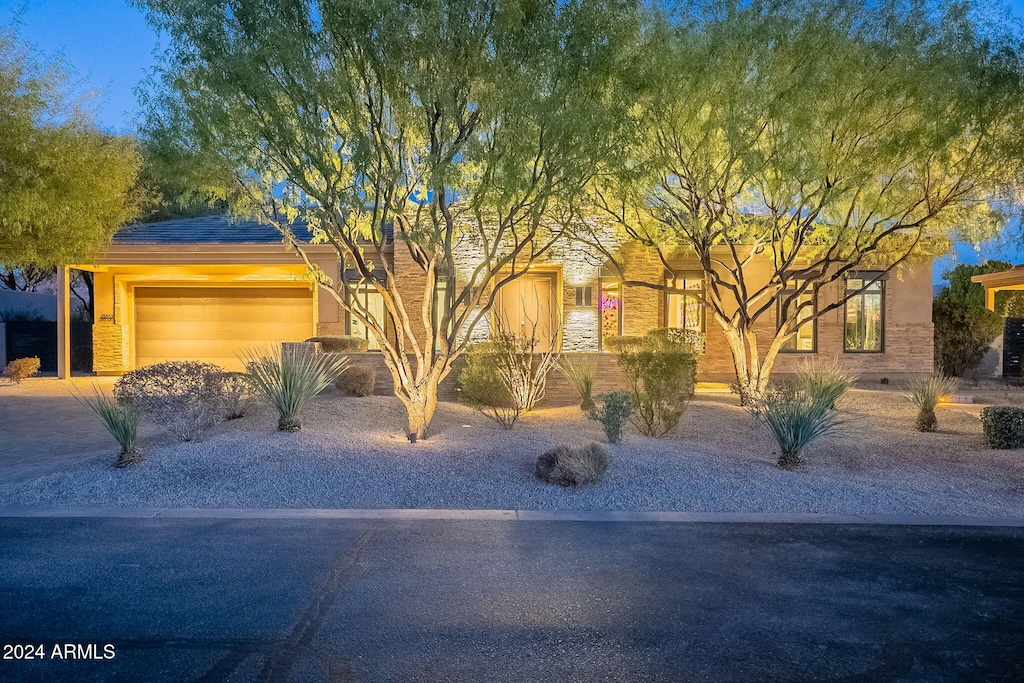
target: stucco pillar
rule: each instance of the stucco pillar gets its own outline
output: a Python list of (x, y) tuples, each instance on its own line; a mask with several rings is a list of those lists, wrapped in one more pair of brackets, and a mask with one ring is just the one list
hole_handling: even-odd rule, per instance
[(996, 289), (986, 287), (984, 291), (985, 291), (985, 304), (987, 309), (991, 311), (995, 311), (995, 299)]
[(71, 372), (70, 307), (70, 275), (68, 266), (58, 266), (57, 271), (57, 375), (60, 379), (69, 379)]

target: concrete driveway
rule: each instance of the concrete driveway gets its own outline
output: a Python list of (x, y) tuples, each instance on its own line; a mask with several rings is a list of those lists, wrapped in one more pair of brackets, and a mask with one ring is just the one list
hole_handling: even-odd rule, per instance
[(98, 384), (104, 391), (111, 391), (115, 378), (80, 377), (69, 380), (44, 377), (28, 379), (18, 386), (0, 378), (0, 485), (28, 480), (70, 464), (98, 456), (109, 455), (112, 462), (117, 449), (116, 444), (93, 413), (74, 399), (71, 390), (91, 395), (93, 384)]
[[(0, 681), (255, 681), (905, 681), (1022, 680), (1024, 674), (1024, 528), (837, 525), (353, 520), (0, 518), (0, 641), (7, 644), (42, 644), (45, 661), (0, 661)], [(113, 645), (114, 658), (100, 661), (51, 660), (53, 646), (67, 644)]]

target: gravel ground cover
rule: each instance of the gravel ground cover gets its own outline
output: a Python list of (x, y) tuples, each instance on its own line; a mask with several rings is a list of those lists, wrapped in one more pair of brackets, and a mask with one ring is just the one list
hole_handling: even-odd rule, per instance
[(715, 511), (1024, 516), (1024, 452), (984, 449), (978, 417), (952, 409), (939, 410), (939, 433), (923, 434), (912, 430), (914, 410), (895, 390), (853, 390), (839, 403), (845, 422), (842, 433), (819, 442), (806, 453), (810, 464), (798, 472), (776, 469), (773, 441), (729, 395), (699, 396), (685, 413), (676, 434), (660, 441), (628, 432), (620, 444), (609, 447), (613, 462), (603, 482), (587, 488), (565, 489), (539, 483), (532, 472), (537, 455), (558, 444), (604, 440), (599, 423), (587, 420), (576, 407), (542, 409), (529, 415), (512, 431), (504, 431), (463, 405), (441, 404), (429, 440), (409, 445), (402, 432), (404, 414), (398, 401), (389, 397), (346, 398), (330, 390), (307, 409), (301, 433), (276, 433), (274, 417), (266, 410), (220, 425), (197, 443), (168, 443), (153, 435), (143, 443), (146, 462), (127, 471), (113, 468), (113, 456), (94, 457), (30, 481), (0, 486), (0, 506), (434, 508)]

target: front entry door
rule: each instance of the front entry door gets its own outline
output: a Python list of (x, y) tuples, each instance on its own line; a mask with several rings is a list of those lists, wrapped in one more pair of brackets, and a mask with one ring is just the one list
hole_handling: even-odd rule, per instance
[(525, 275), (502, 287), (498, 295), (495, 309), (500, 321), (498, 327), (504, 331), (528, 338), (536, 332), (538, 351), (547, 351), (557, 346), (558, 339), (557, 308), (557, 273), (539, 273)]

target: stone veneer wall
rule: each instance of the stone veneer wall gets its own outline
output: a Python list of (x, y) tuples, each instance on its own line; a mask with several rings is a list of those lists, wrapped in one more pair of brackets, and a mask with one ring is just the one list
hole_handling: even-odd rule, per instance
[(130, 370), (129, 343), (129, 331), (127, 325), (118, 324), (107, 322), (93, 324), (93, 369), (98, 374), (119, 374)]

